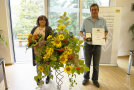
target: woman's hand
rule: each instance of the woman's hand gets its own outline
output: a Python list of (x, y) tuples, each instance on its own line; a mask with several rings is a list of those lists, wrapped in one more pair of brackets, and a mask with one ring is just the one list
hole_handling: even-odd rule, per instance
[(45, 40), (43, 40), (39, 42), (37, 46), (40, 47), (45, 44)]

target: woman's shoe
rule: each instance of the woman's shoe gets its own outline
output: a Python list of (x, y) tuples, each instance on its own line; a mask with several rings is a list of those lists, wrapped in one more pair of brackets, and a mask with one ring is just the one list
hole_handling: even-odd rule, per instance
[(50, 80), (50, 77), (48, 75), (46, 79), (46, 84), (48, 84)]

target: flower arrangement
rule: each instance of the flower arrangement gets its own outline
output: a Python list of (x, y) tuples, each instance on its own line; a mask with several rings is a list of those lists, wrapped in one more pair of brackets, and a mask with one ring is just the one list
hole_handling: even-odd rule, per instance
[(27, 39), (28, 41), (27, 45), (27, 49), (30, 48), (31, 48), (38, 45), (39, 42), (43, 39), (41, 34), (33, 34), (35, 35), (30, 34)]
[[(79, 40), (75, 35), (70, 35), (68, 30), (67, 27), (69, 24), (69, 17), (66, 16), (66, 12), (64, 12), (63, 16), (60, 16), (58, 21), (58, 25), (56, 29), (56, 32), (52, 32), (52, 34), (48, 36), (46, 42), (45, 40), (45, 44), (42, 48), (42, 50), (36, 57), (36, 63), (38, 67), (39, 72), (37, 76), (34, 77), (35, 81), (37, 82), (39, 79), (40, 81), (39, 85), (44, 84), (43, 78), (46, 76), (48, 76), (50, 73), (50, 72), (54, 72), (51, 70), (60, 70), (64, 69), (63, 71), (68, 74), (69, 79), (70, 83), (70, 87), (73, 87), (75, 82), (76, 85), (77, 83), (74, 78), (75, 77), (76, 79), (76, 74), (81, 74), (85, 72), (89, 71), (89, 68), (85, 66), (84, 62), (83, 60), (79, 60), (79, 58), (78, 54), (80, 50), (80, 46), (82, 46), (83, 41)], [(51, 73), (50, 78), (54, 79), (53, 78), (53, 74)]]

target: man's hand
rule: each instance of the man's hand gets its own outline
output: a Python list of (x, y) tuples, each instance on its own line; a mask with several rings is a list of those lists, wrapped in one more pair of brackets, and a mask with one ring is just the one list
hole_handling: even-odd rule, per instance
[(107, 36), (108, 32), (105, 32), (105, 37), (102, 39), (105, 39), (105, 42), (107, 40)]
[(107, 39), (106, 35), (103, 39), (105, 39), (106, 42)]
[(87, 43), (88, 42), (91, 42), (92, 40), (92, 38), (86, 38)]
[(84, 33), (80, 31), (80, 35), (83, 39), (83, 40), (88, 42), (92, 41), (92, 38), (85, 38), (87, 37), (83, 34)]
[(86, 41), (86, 36), (83, 36), (83, 40)]

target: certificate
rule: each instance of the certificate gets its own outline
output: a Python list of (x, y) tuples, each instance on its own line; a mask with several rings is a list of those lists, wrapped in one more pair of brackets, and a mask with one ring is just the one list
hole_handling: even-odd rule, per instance
[(95, 45), (105, 45), (105, 38), (104, 40), (105, 35), (104, 28), (92, 28), (92, 44)]

